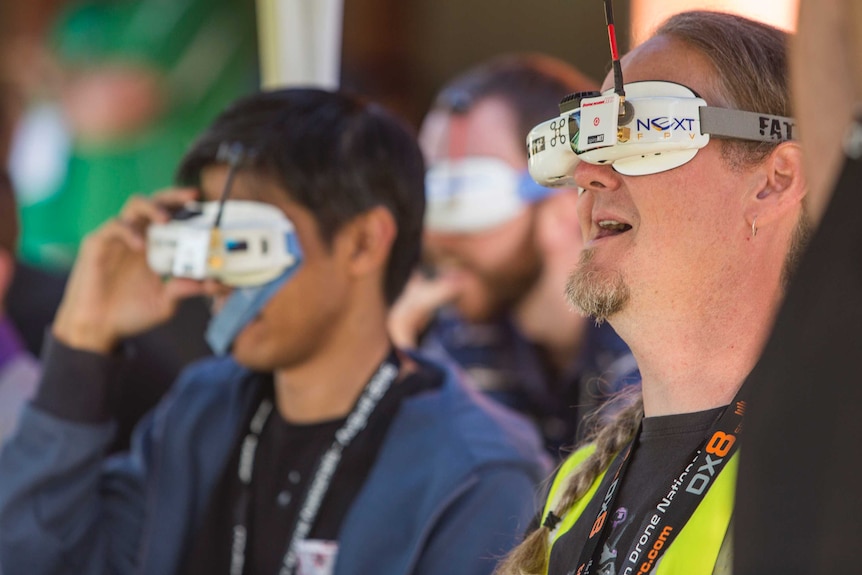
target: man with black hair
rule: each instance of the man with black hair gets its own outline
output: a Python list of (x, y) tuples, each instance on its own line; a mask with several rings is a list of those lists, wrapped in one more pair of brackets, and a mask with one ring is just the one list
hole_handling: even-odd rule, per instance
[[(167, 191), (154, 202), (138, 199), (86, 240), (55, 322), (45, 358), (45, 374), (35, 400), (23, 413), (21, 429), (0, 456), (0, 562), (9, 572), (46, 573), (248, 574), (491, 573), (496, 558), (515, 542), (530, 513), (534, 486), (543, 471), (538, 439), (526, 423), (469, 392), (451, 371), (393, 348), (386, 331), (386, 315), (419, 256), (424, 204), (422, 155), (409, 133), (384, 110), (348, 96), (316, 90), (284, 90), (250, 97), (234, 104), (201, 136), (179, 167), (179, 180), (196, 187)], [(147, 267), (143, 235), (148, 226), (168, 221), (168, 211), (197, 197), (217, 201), (228, 186), (231, 199), (261, 202), (277, 207), (292, 221), (303, 259), (290, 278), (277, 285), (229, 343), (230, 356), (203, 361), (185, 372), (167, 399), (138, 427), (131, 453), (103, 461), (102, 451), (113, 435), (106, 400), (111, 385), (112, 355), (120, 339), (170, 317), (180, 298), (206, 292), (226, 314), (243, 290), (233, 292), (219, 283), (174, 277), (164, 282)], [(224, 143), (251, 152), (238, 169), (226, 166), (220, 153)]]
[(597, 84), (563, 61), (539, 54), (515, 54), (496, 58), (462, 73), (444, 86), (423, 123), (419, 138), (428, 164), (425, 258), (435, 277), (415, 277), (394, 309), (389, 323), (396, 342), (418, 346), (424, 353), (451, 358), (471, 375), (477, 387), (494, 399), (528, 415), (540, 429), (550, 452), (558, 456), (560, 448), (574, 445), (582, 419), (613, 392), (639, 380), (635, 360), (610, 326), (600, 326), (572, 312), (562, 293), (568, 273), (577, 263), (581, 234), (576, 211), (576, 190), (548, 189), (535, 184), (527, 173), (526, 134), (535, 124), (558, 112), (558, 103), (566, 94), (597, 88)]

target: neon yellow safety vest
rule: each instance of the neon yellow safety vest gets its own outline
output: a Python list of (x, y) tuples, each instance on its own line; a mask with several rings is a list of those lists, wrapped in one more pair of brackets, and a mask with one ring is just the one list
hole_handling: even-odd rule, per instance
[[(654, 575), (712, 575), (731, 571), (729, 548), (722, 548), (729, 526), (733, 509), (738, 461), (738, 451), (718, 476), (688, 521), (665, 553), (654, 571)], [(553, 509), (562, 495), (566, 481), (571, 474), (595, 449), (592, 444), (576, 451), (563, 463), (554, 480), (543, 513), (543, 518)], [(604, 476), (604, 472), (596, 478), (588, 491), (562, 518), (556, 529), (550, 535), (549, 555), (553, 545), (560, 537), (571, 529), (594, 496)], [(723, 556), (719, 562), (719, 551)]]

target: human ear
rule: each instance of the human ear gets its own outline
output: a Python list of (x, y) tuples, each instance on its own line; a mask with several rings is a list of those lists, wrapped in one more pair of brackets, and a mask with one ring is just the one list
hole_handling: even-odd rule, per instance
[(377, 206), (354, 218), (347, 227), (345, 240), (348, 244), (347, 251), (348, 259), (347, 264), (350, 271), (353, 275), (360, 276), (365, 275), (379, 269), (385, 268), (397, 233), (397, 224), (393, 215), (388, 209), (382, 206)]
[(761, 228), (783, 219), (789, 214), (798, 212), (807, 192), (807, 185), (802, 165), (803, 161), (801, 148), (796, 142), (783, 142), (776, 147), (758, 169), (764, 174), (761, 183), (752, 190), (747, 198), (746, 217), (746, 224), (754, 228)]

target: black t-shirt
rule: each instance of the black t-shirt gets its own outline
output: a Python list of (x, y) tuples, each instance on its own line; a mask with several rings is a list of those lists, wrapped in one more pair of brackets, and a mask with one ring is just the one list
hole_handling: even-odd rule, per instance
[[(601, 575), (614, 575), (621, 573), (625, 557), (638, 535), (637, 531), (660, 497), (656, 492), (671, 483), (692, 459), (695, 451), (706, 438), (706, 434), (726, 408), (722, 407), (701, 412), (645, 418), (640, 436), (620, 486), (620, 491), (609, 515), (610, 527), (605, 541), (599, 543), (592, 572)], [(552, 549), (548, 575), (567, 575), (577, 568), (582, 550), (599, 510), (610, 479), (600, 485), (595, 496), (571, 529), (557, 540)]]
[[(333, 442), (335, 433), (346, 421), (342, 419), (306, 425), (287, 423), (274, 408), (261, 433), (255, 455), (248, 514), (248, 540), (245, 557), (245, 575), (274, 575), (278, 573), (307, 491), (321, 457)], [(336, 540), (343, 520), (370, 472), (401, 402), (405, 397), (441, 385), (443, 373), (432, 365), (420, 364), (419, 370), (393, 384), (371, 415), (367, 425), (346, 448), (307, 539)], [(230, 568), (233, 532), (243, 487), (238, 477), (240, 447), (259, 403), (255, 402), (247, 416), (233, 453), (211, 498), (204, 522), (195, 537), (183, 571), (187, 575), (228, 575)], [(257, 375), (261, 380), (262, 397), (274, 397), (272, 375)]]
[(862, 307), (862, 158), (847, 160), (824, 217), (790, 285), (771, 338), (747, 383), (752, 391), (744, 446), (741, 450), (734, 535), (734, 573), (742, 575), (832, 573), (859, 573), (862, 533), (862, 462), (858, 455), (862, 434), (860, 366)]

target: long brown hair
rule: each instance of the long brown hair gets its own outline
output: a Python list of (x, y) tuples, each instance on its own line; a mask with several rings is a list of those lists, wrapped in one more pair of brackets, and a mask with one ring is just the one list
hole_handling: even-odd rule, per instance
[[(787, 34), (777, 29), (736, 15), (703, 11), (693, 11), (679, 14), (671, 18), (657, 30), (656, 35), (670, 37), (681, 41), (705, 55), (715, 67), (717, 96), (721, 100), (712, 104), (778, 115), (791, 115), (787, 76)], [(594, 443), (596, 448), (567, 480), (563, 494), (552, 513), (561, 519), (587, 491), (616, 455), (634, 436), (643, 416), (643, 400), (639, 393), (637, 397), (615, 415), (614, 419), (596, 432), (588, 442)], [(494, 575), (542, 575), (547, 572), (550, 528), (542, 525), (532, 533), (498, 565)], [(737, 141), (725, 141), (721, 152), (732, 167), (759, 163), (774, 149), (775, 144)]]
[[(656, 31), (656, 35), (670, 37), (681, 41), (700, 52), (710, 60), (716, 71), (716, 95), (720, 100), (709, 104), (783, 116), (793, 116), (788, 83), (788, 34), (774, 27), (731, 14), (703, 11), (692, 11), (678, 14), (667, 21)], [(775, 148), (776, 144), (735, 140), (724, 141), (723, 153), (733, 166), (747, 166), (759, 163)]]
[[(591, 453), (568, 479), (562, 495), (552, 513), (561, 519), (589, 489), (600, 474), (607, 468), (614, 456), (630, 442), (640, 424), (643, 414), (643, 402), (640, 392), (632, 393), (627, 394), (633, 397), (619, 397), (619, 401), (629, 403), (617, 412), (615, 418), (607, 425), (597, 429), (590, 441), (595, 444), (596, 449)], [(551, 530), (548, 526), (543, 525), (534, 531), (498, 565), (494, 575), (544, 575), (547, 571), (548, 548)]]

